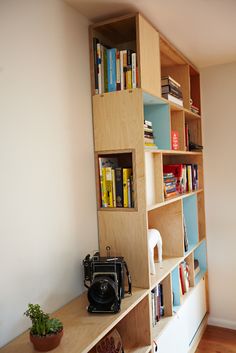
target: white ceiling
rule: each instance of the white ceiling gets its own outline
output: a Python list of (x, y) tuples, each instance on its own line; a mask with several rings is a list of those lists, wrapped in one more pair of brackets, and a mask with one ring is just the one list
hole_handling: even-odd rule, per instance
[(90, 21), (95, 22), (115, 16), (139, 11), (144, 15), (186, 56), (199, 68), (207, 66), (221, 64), (236, 61), (236, 0), (65, 0), (78, 9), (80, 13), (87, 17)]

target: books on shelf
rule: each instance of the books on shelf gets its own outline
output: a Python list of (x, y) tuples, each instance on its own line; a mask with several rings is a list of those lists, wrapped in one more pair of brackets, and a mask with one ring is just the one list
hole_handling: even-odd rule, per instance
[(187, 232), (187, 228), (185, 218), (183, 213), (183, 221), (184, 237), (184, 248), (185, 252), (187, 252), (189, 247), (188, 236)]
[(164, 316), (164, 305), (163, 292), (163, 288), (162, 284), (158, 284), (151, 292), (151, 299), (152, 317), (152, 326), (154, 327), (161, 318), (162, 317)]
[(95, 89), (95, 94), (99, 94), (121, 90), (128, 89), (137, 88), (137, 63), (136, 54), (132, 49), (119, 50), (116, 48), (109, 48), (101, 43), (97, 38), (93, 38), (94, 77)]
[(197, 107), (194, 103), (193, 105), (193, 101), (190, 97), (190, 109), (193, 113), (198, 114), (199, 114), (200, 110), (199, 107)]
[(164, 192), (165, 198), (167, 198), (176, 195), (177, 191), (176, 187), (177, 179), (174, 174), (175, 173), (169, 172), (164, 172), (163, 174), (164, 188)]
[(118, 207), (122, 207), (129, 208), (134, 207), (134, 202), (133, 181), (132, 168), (119, 167), (118, 163), (118, 159), (116, 158), (99, 157), (99, 167), (100, 183), (100, 187), (101, 207), (104, 208), (110, 207), (113, 208)]
[[(171, 186), (170, 190), (176, 193), (182, 194), (188, 191), (189, 192), (197, 190), (199, 186), (198, 168), (198, 164), (170, 164), (163, 166), (163, 175), (165, 190), (164, 188), (164, 193), (165, 197), (169, 197), (171, 192), (166, 192), (166, 186)], [(175, 183), (175, 191), (174, 188), (174, 181)], [(170, 185), (169, 182), (173, 182)]]
[(149, 149), (147, 148), (153, 149), (157, 149), (157, 146), (155, 142), (155, 138), (153, 132), (152, 122), (147, 120), (144, 120), (144, 143), (145, 149)]
[(183, 97), (181, 87), (181, 85), (175, 80), (170, 76), (164, 76), (166, 77), (162, 77), (161, 81), (162, 91), (162, 96), (166, 99), (178, 105), (183, 106)]
[(180, 294), (183, 295), (188, 292), (190, 286), (189, 269), (188, 265), (186, 261), (182, 261), (179, 265), (179, 269), (180, 287)]

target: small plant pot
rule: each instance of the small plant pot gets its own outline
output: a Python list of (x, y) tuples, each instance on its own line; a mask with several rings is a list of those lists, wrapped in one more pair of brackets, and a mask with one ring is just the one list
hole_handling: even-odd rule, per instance
[(30, 340), (34, 346), (34, 348), (35, 350), (44, 352), (49, 351), (57, 347), (59, 344), (63, 335), (63, 330), (62, 330), (56, 334), (55, 334), (43, 336), (32, 335), (30, 332)]

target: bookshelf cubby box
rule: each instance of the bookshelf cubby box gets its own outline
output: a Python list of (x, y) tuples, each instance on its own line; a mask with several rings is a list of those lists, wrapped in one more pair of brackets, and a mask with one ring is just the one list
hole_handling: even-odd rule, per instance
[[(140, 347), (152, 345), (154, 341), (158, 344), (160, 352), (174, 351), (178, 353), (188, 353), (199, 335), (198, 329), (206, 313), (206, 295), (200, 298), (207, 287), (205, 276), (207, 271), (206, 258), (204, 196), (200, 90), (200, 77), (197, 68), (145, 19), (139, 14), (133, 14), (91, 25), (90, 36), (91, 50), (94, 138), (95, 152), (98, 162), (97, 185), (98, 203), (99, 243), (101, 251), (109, 244), (114, 255), (123, 255), (129, 265), (135, 286), (147, 289), (149, 301), (147, 305), (149, 314), (145, 317), (137, 309), (137, 318), (147, 329), (150, 337), (145, 342), (137, 335), (135, 340), (126, 330), (124, 325), (120, 332), (123, 341), (133, 340), (133, 349), (138, 352)], [(175, 340), (171, 333), (171, 322), (174, 326), (176, 313), (181, 313), (181, 330), (187, 330), (189, 320), (193, 320), (195, 329), (185, 338), (184, 347), (168, 350), (164, 343), (169, 331), (169, 340)], [(148, 253), (148, 234), (147, 229), (156, 228), (162, 236), (163, 262), (157, 263), (159, 254), (155, 253), (156, 275), (150, 275)], [(129, 190), (125, 200), (119, 204), (117, 190), (116, 177), (122, 174), (121, 170), (127, 170)], [(201, 315), (194, 313), (190, 316), (187, 311), (187, 306), (195, 302), (202, 303)], [(107, 168), (108, 176), (108, 188), (104, 182)], [(113, 190), (107, 195), (103, 196), (106, 189)]]
[[(159, 353), (173, 352), (178, 353), (192, 353), (207, 323), (207, 257), (204, 201), (203, 158), (202, 148), (191, 148), (195, 144), (202, 146), (200, 87), (200, 77), (198, 69), (163, 36), (147, 19), (138, 13), (106, 20), (90, 26), (90, 48), (94, 139), (99, 238), (99, 248), (102, 256), (106, 256), (106, 247), (111, 246), (111, 256), (123, 256), (128, 265), (132, 277), (133, 295), (123, 298), (120, 311), (117, 315), (103, 314), (102, 316), (89, 314), (86, 310), (87, 299), (85, 294), (58, 311), (58, 316), (65, 324), (65, 337), (59, 349), (72, 353), (96, 352), (96, 344), (114, 328), (120, 333), (125, 352), (134, 353), (146, 353), (153, 352), (157, 344)], [(156, 228), (162, 236), (163, 250), (163, 262), (158, 262), (158, 253), (154, 254), (156, 274), (151, 276), (149, 268), (148, 233), (149, 228)], [(23, 351), (27, 353), (32, 352), (24, 336), (13, 341), (3, 353)]]

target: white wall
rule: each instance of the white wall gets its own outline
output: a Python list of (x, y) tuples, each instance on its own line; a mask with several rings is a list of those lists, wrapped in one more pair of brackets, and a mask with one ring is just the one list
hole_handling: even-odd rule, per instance
[(22, 315), (28, 303), (40, 303), (46, 311), (51, 312), (78, 295), (83, 289), (81, 261), (87, 253), (97, 248), (97, 229), (95, 191), (89, 71), (88, 21), (60, 0), (1, 0), (0, 5), (0, 239), (0, 347), (27, 328), (31, 323)]
[(236, 193), (235, 185), (236, 171), (236, 115), (235, 111), (236, 97), (236, 62), (231, 64), (216, 66), (203, 69), (201, 74), (204, 132), (205, 187), (206, 191), (206, 214), (208, 245), (209, 282), (210, 298), (210, 323), (236, 329), (236, 302), (235, 298), (236, 288)]

